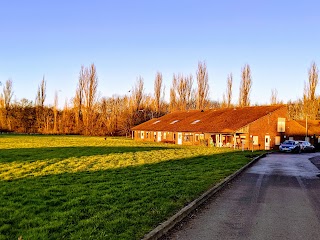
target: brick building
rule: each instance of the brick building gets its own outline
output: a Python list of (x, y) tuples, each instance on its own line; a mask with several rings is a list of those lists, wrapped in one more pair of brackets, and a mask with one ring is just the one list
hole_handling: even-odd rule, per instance
[[(238, 108), (198, 110), (180, 111), (171, 113), (159, 118), (155, 118), (132, 128), (132, 136), (135, 140), (144, 141), (167, 142), (182, 145), (198, 145), (203, 144), (221, 147), (223, 146), (227, 147), (251, 149), (277, 149), (281, 142), (287, 139), (300, 139), (306, 137), (306, 128), (299, 122), (292, 120), (288, 121), (288, 115), (287, 106), (283, 105), (277, 105), (273, 106), (258, 106)], [(317, 134), (310, 128), (308, 134), (315, 139)]]

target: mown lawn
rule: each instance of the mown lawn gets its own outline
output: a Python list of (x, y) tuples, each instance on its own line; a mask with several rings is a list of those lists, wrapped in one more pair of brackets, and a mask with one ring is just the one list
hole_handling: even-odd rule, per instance
[(235, 171), (251, 160), (252, 153), (205, 147), (185, 147), (154, 143), (140, 143), (126, 138), (109, 138), (105, 140), (101, 137), (61, 136), (24, 136), (0, 135), (0, 239), (18, 239), (21, 235), (24, 240), (29, 239), (140, 239), (144, 235), (207, 189)]

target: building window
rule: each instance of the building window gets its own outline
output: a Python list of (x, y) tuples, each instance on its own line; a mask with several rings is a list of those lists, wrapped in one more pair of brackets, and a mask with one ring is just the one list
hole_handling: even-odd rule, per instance
[(280, 140), (281, 142), (280, 136), (276, 136), (275, 139), (275, 145), (280, 145)]
[(200, 134), (199, 136), (200, 140), (204, 140), (204, 134)]
[(144, 139), (144, 131), (142, 131), (141, 134), (141, 139)]
[(199, 134), (195, 134), (195, 141), (198, 142), (199, 140)]
[(176, 134), (174, 132), (173, 136), (173, 140), (176, 140)]
[(185, 134), (184, 137), (184, 141), (187, 142), (191, 142), (192, 140), (192, 134)]
[(157, 133), (155, 131), (154, 133), (154, 139), (156, 139), (156, 137)]
[(241, 144), (245, 145), (246, 143), (246, 136), (245, 135), (241, 135), (240, 138)]
[(166, 139), (166, 135), (167, 136), (165, 131), (163, 134), (163, 139)]
[(277, 132), (285, 132), (285, 123), (286, 119), (284, 118), (278, 118), (277, 127)]
[(259, 145), (258, 138), (258, 136), (253, 136), (253, 145)]

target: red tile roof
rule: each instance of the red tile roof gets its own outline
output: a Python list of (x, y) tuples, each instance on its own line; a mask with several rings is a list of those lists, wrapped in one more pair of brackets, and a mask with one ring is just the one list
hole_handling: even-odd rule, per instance
[[(303, 125), (299, 124), (296, 120), (290, 120), (286, 122), (286, 128), (285, 133), (290, 136), (302, 136), (306, 135), (306, 129)], [(310, 135), (310, 132), (309, 133)]]
[[(308, 130), (308, 135), (314, 135), (312, 134), (320, 135), (320, 121), (318, 120), (307, 120)], [(305, 133), (306, 131), (306, 129), (305, 129), (306, 125), (306, 120), (296, 120), (296, 122), (300, 124), (305, 130)]]
[(146, 122), (132, 128), (132, 130), (155, 131), (184, 132), (199, 132), (222, 133), (233, 133), (252, 122), (270, 113), (285, 107), (284, 105), (277, 105), (275, 106), (259, 106), (238, 108), (216, 109), (211, 109), (203, 111), (199, 110), (179, 111), (171, 113), (159, 118), (152, 119)]

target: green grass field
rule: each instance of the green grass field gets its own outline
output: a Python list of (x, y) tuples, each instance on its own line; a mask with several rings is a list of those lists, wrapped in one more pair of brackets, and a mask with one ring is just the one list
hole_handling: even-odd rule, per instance
[(136, 142), (130, 139), (120, 138), (84, 137), (80, 136), (42, 136), (0, 135), (0, 239), (18, 239), (21, 235), (24, 240), (29, 239), (140, 239), (144, 235), (206, 190), (250, 161), (252, 153), (205, 147), (183, 147), (175, 145)]

